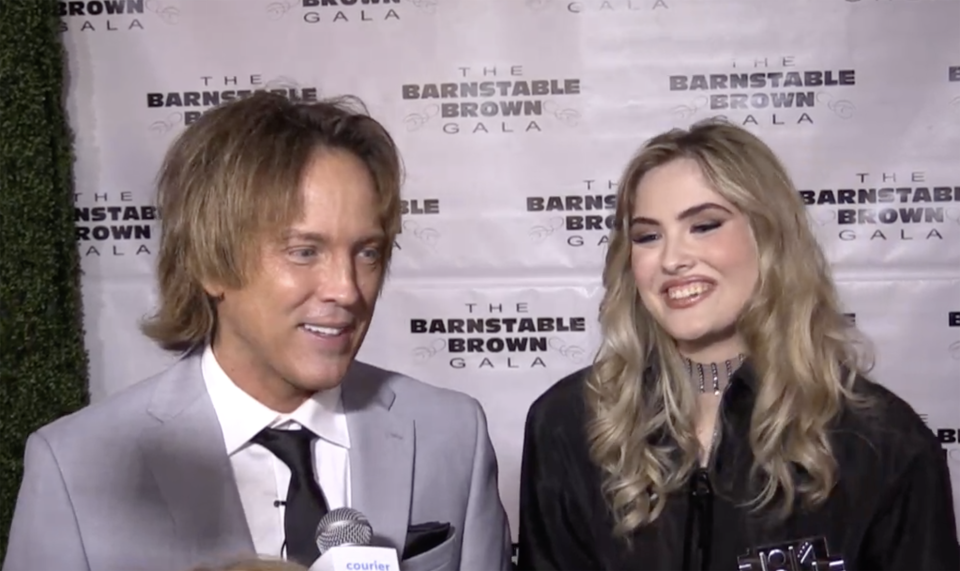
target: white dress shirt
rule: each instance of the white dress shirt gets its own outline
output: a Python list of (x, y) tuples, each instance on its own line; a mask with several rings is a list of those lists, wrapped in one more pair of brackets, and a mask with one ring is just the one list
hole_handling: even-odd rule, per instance
[(339, 387), (316, 394), (290, 414), (281, 414), (268, 408), (236, 386), (220, 366), (208, 344), (201, 361), (202, 374), (222, 429), (226, 451), (230, 459), (246, 518), (256, 551), (263, 556), (284, 557), (284, 506), (275, 504), (286, 499), (290, 476), (290, 469), (268, 450), (249, 441), (266, 427), (288, 429), (307, 428), (319, 436), (314, 445), (314, 469), (329, 508), (350, 507), (349, 437), (346, 419), (342, 409)]

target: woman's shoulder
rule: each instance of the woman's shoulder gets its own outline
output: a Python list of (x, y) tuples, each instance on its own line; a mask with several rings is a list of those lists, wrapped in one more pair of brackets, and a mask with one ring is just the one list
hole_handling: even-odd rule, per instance
[(891, 389), (864, 376), (858, 376), (854, 386), (854, 394), (865, 398), (864, 406), (857, 406), (851, 403), (847, 404), (839, 420), (837, 434), (850, 440), (849, 444), (859, 443), (887, 467), (906, 469), (912, 462), (935, 458), (943, 453), (936, 437), (913, 406)]
[(585, 401), (586, 391), (585, 382), (592, 367), (588, 366), (567, 375), (554, 383), (533, 401), (527, 415), (527, 427), (539, 432), (548, 427), (552, 431), (564, 431), (573, 428), (581, 428), (586, 417), (586, 405)]
[(866, 428), (888, 433), (890, 437), (908, 437), (925, 436), (931, 433), (920, 415), (911, 404), (890, 388), (874, 380), (862, 375), (858, 375), (853, 387), (854, 394), (866, 398), (868, 406), (864, 409), (864, 413), (853, 417)]
[(555, 382), (533, 401), (530, 409), (532, 414), (539, 416), (554, 416), (558, 414), (565, 415), (584, 410), (585, 382), (592, 367), (588, 366), (573, 372)]

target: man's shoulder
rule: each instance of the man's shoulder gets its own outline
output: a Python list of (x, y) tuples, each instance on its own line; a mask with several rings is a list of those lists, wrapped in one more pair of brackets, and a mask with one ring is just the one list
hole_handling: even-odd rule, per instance
[(464, 392), (423, 381), (404, 373), (357, 361), (353, 371), (356, 377), (349, 382), (359, 382), (365, 384), (367, 389), (390, 395), (392, 399), (390, 406), (391, 410), (410, 418), (422, 425), (452, 428), (458, 426), (465, 427), (487, 422), (484, 409), (476, 398)]
[(358, 379), (364, 379), (365, 382), (374, 384), (379, 388), (387, 388), (396, 395), (396, 405), (408, 409), (430, 409), (438, 406), (471, 408), (480, 406), (478, 402), (474, 397), (454, 389), (442, 387), (413, 377), (405, 373), (376, 366), (369, 363), (357, 361), (353, 366)]
[(143, 423), (158, 386), (177, 368), (183, 366), (183, 362), (179, 361), (150, 376), (137, 380), (131, 385), (115, 392), (70, 414), (61, 417), (39, 428), (36, 433), (55, 448), (59, 445), (68, 445), (79, 440), (95, 442), (95, 438), (112, 436), (118, 433), (129, 434), (137, 425)]

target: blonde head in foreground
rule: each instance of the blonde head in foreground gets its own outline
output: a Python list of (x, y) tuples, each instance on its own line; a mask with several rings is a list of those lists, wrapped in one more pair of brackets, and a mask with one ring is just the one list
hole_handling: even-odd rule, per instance
[(307, 571), (307, 568), (299, 564), (280, 559), (268, 558), (248, 558), (230, 562), (224, 565), (212, 567), (198, 567), (191, 571)]
[[(860, 358), (860, 339), (842, 312), (826, 260), (809, 226), (805, 208), (783, 165), (767, 145), (744, 129), (714, 119), (658, 135), (646, 143), (624, 170), (618, 190), (615, 227), (611, 233), (603, 277), (606, 292), (601, 305), (602, 344), (587, 381), (587, 401), (591, 419), (588, 430), (592, 458), (603, 471), (605, 494), (615, 517), (617, 533), (624, 536), (659, 517), (668, 495), (683, 486), (697, 465), (701, 446), (695, 431), (699, 397), (684, 366), (684, 358), (704, 363), (746, 354), (756, 378), (756, 398), (749, 436), (759, 488), (749, 503), (754, 509), (781, 508), (773, 511), (786, 517), (798, 496), (806, 506), (824, 501), (837, 481), (837, 468), (827, 436), (827, 426), (846, 402), (858, 407), (867, 403), (851, 391), (855, 377), (869, 369)], [(681, 449), (652, 445), (652, 435), (667, 434)], [(693, 294), (703, 298), (694, 306), (678, 310), (677, 297)], [(793, 463), (810, 475), (799, 485), (792, 479)]]

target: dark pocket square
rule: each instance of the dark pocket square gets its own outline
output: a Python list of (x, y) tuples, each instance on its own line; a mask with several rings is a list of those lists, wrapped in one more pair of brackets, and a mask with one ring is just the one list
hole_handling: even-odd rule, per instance
[(402, 556), (402, 560), (406, 560), (426, 552), (439, 546), (452, 535), (453, 527), (448, 523), (429, 522), (408, 526), (405, 544)]

